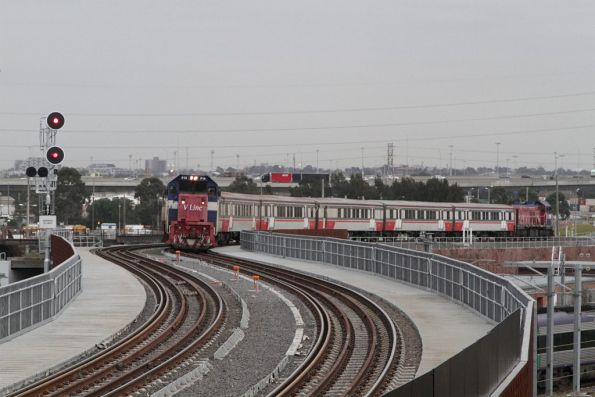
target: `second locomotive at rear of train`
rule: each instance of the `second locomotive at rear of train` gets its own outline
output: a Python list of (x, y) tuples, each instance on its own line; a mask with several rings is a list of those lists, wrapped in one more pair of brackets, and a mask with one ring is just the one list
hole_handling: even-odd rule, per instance
[(342, 229), (347, 231), (350, 237), (364, 237), (374, 241), (380, 237), (412, 237), (422, 234), (438, 236), (460, 236), (466, 231), (471, 231), (475, 236), (522, 237), (552, 236), (551, 209), (548, 203), (540, 201), (514, 205), (467, 203), (451, 203), (375, 200), (358, 200), (335, 198), (315, 198), (254, 195), (220, 192), (216, 183), (209, 176), (180, 175), (168, 184), (167, 191), (168, 242), (176, 249), (193, 250), (204, 250), (238, 240), (242, 230), (264, 231)]

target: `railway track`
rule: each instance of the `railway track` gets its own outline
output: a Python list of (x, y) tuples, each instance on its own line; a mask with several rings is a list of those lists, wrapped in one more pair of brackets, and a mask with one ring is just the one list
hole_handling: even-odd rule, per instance
[[(226, 313), (225, 305), (216, 292), (207, 284), (182, 271), (136, 254), (128, 246), (99, 250), (99, 255), (128, 269), (144, 281), (155, 297), (155, 311), (145, 323), (135, 331), (98, 353), (12, 394), (16, 396), (112, 396), (129, 395), (174, 369), (183, 361), (206, 345), (222, 326)], [(148, 248), (153, 246), (139, 246), (138, 248)]]
[(198, 254), (183, 254), (213, 264), (231, 269), (235, 265), (240, 265), (242, 271), (249, 274), (258, 274), (260, 277), (291, 291), (302, 299), (314, 315), (316, 323), (317, 334), (308, 355), (300, 359), (296, 370), (280, 381), (268, 396), (313, 395), (338, 396), (378, 396), (394, 386), (395, 379), (402, 368), (404, 360), (402, 335), (386, 312), (375, 303), (357, 292), (342, 286), (305, 275), (255, 262), (210, 253)]

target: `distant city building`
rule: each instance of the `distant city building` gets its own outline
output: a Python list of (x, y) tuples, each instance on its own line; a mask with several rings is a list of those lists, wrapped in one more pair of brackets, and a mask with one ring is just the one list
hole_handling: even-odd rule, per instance
[(39, 158), (30, 157), (25, 160), (16, 160), (14, 163), (14, 167), (10, 169), (4, 171), (3, 174), (7, 177), (21, 177), (25, 176), (25, 172), (27, 167), (38, 164), (40, 160)]
[(167, 164), (166, 160), (161, 160), (157, 157), (154, 157), (153, 159), (145, 161), (145, 172), (150, 175), (159, 175), (163, 174), (167, 172)]
[(104, 163), (93, 164), (89, 165), (88, 169), (90, 176), (110, 176), (112, 177), (116, 175), (117, 168), (114, 164)]
[(0, 218), (11, 219), (13, 218), (15, 211), (15, 201), (13, 197), (5, 195), (1, 195), (0, 198)]

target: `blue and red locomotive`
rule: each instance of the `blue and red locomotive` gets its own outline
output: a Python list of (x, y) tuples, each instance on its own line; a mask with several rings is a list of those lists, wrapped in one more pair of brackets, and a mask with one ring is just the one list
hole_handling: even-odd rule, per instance
[(218, 207), (217, 202), (219, 193), (217, 184), (208, 176), (188, 175), (180, 175), (167, 184), (167, 199), (168, 243), (176, 249), (193, 250), (199, 251), (208, 249), (215, 246), (215, 229), (217, 222), (217, 213)]

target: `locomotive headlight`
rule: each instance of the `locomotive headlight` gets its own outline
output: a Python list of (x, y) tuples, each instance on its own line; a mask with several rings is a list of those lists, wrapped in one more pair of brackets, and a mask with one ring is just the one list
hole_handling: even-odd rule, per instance
[(181, 200), (181, 204), (184, 205), (185, 205), (186, 201), (185, 203), (185, 200)]

